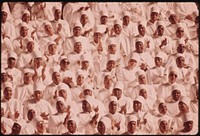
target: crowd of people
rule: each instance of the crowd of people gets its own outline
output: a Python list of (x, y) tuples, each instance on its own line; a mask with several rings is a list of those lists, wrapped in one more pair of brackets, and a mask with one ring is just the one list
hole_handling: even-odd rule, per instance
[(73, 134), (120, 134), (124, 135), (149, 134), (165, 135), (170, 134), (190, 135), (198, 133), (198, 106), (199, 102), (198, 95), (198, 78), (199, 70), (198, 66), (199, 50), (199, 8), (197, 3), (191, 2), (3, 2), (1, 5), (1, 133), (6, 134), (39, 134), (43, 135), (48, 134), (64, 135)]

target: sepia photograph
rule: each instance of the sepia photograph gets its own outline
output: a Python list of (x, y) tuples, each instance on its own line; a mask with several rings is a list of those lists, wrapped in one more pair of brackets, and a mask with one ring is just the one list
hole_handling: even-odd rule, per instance
[(47, 2), (5, 2), (0, 2), (1, 6), (1, 134), (6, 135), (197, 135), (199, 131), (199, 2), (193, 2), (67, 2), (63, 1)]

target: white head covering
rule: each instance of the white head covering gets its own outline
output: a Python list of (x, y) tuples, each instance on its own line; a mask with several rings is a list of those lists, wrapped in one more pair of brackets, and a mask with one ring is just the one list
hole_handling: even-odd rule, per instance
[(172, 72), (172, 71), (176, 73), (178, 72), (178, 70), (177, 66), (170, 66), (168, 69), (168, 73)]
[(30, 17), (30, 13), (29, 10), (26, 9), (22, 11), (22, 17), (24, 14), (28, 14)]
[(63, 55), (64, 56), (60, 56), (59, 59), (58, 63), (59, 61), (59, 63), (64, 59), (68, 61), (69, 61), (67, 57)]
[(68, 121), (71, 120), (75, 121), (77, 127), (78, 125), (79, 127), (79, 118), (77, 116), (73, 115), (69, 117)]
[(127, 122), (129, 122), (133, 121), (137, 122), (137, 117), (134, 115), (129, 115), (127, 118)]
[(177, 84), (174, 84), (172, 87), (172, 91), (175, 90), (179, 90), (181, 93), (182, 88), (183, 89), (181, 85)]
[(135, 40), (135, 44), (138, 42), (142, 42), (144, 45), (144, 38), (136, 38)]
[(66, 84), (61, 84), (57, 86), (57, 89), (58, 91), (63, 89), (64, 90), (69, 91), (70, 89), (68, 85)]
[(122, 26), (122, 20), (118, 19), (116, 20), (114, 20), (114, 25), (117, 24), (121, 26)]
[(191, 15), (193, 18), (194, 20), (198, 15), (199, 17), (199, 12), (198, 11), (194, 11), (194, 13), (193, 11)]
[(136, 75), (137, 79), (140, 75), (145, 75), (146, 77), (146, 73), (142, 70), (138, 70), (136, 73)]
[(34, 74), (35, 73), (33, 69), (29, 68), (24, 68), (23, 71), (24, 75), (25, 73), (29, 73)]
[(177, 53), (176, 55), (176, 59), (180, 57), (186, 58), (185, 57), (182, 53)]
[(106, 128), (106, 129), (110, 129), (111, 127), (111, 119), (105, 116), (103, 116), (102, 118), (101, 116), (100, 122), (101, 120), (104, 124)]
[(52, 8), (53, 14), (54, 14), (57, 9), (61, 10), (59, 6), (57, 5), (56, 5)]
[(153, 12), (160, 13), (160, 11), (159, 7), (155, 6), (151, 8), (151, 14)]
[(176, 30), (180, 27), (184, 29), (185, 29), (185, 25), (182, 23), (177, 23), (176, 26), (175, 30)]
[(185, 42), (183, 38), (179, 39), (178, 39), (176, 43), (177, 43), (177, 46), (181, 44), (184, 46), (185, 46)]
[(80, 21), (77, 21), (74, 23), (74, 27), (72, 28), (78, 27), (82, 28), (82, 23), (81, 25)]
[(48, 46), (53, 44), (54, 45), (58, 45), (53, 41), (49, 41), (51, 42), (48, 42), (47, 46), (48, 44)]
[(107, 42), (108, 46), (112, 44), (117, 45), (117, 42), (115, 38), (109, 38)]
[(56, 65), (58, 66), (55, 66), (51, 68), (50, 68), (49, 72), (51, 76), (54, 72), (60, 73), (60, 65)]
[(88, 12), (84, 10), (82, 10), (81, 13), (81, 15), (87, 15), (88, 17)]
[(155, 56), (156, 57), (158, 57), (162, 59), (164, 63), (166, 59), (166, 54), (162, 52), (158, 52)]
[(94, 28), (94, 33), (98, 33), (96, 32), (100, 33), (104, 33), (106, 30), (105, 26), (103, 25), (96, 25)]
[(36, 83), (33, 85), (34, 91), (42, 91), (43, 92), (45, 88), (45, 86), (41, 83)]
[(41, 121), (43, 121), (43, 119), (40, 115), (36, 115), (32, 120), (32, 125), (33, 123), (34, 128), (36, 128), (36, 124)]
[(81, 75), (85, 78), (83, 79), (87, 78), (87, 74), (83, 71), (79, 69), (79, 70), (76, 71), (76, 78), (80, 75)]
[(184, 103), (189, 107), (190, 107), (190, 103), (191, 99), (190, 98), (186, 96), (182, 96), (180, 99), (180, 101)]
[(92, 85), (90, 84), (86, 84), (83, 86), (83, 90), (84, 90), (88, 89), (92, 91), (93, 89)]
[(138, 53), (131, 53), (130, 58), (131, 59), (136, 60), (138, 63), (140, 61), (140, 57)]
[(174, 10), (170, 10), (166, 12), (166, 16), (169, 18), (171, 15), (175, 14)]
[(95, 108), (95, 98), (91, 96), (87, 95), (86, 96), (85, 100), (90, 104), (91, 108)]
[(129, 11), (123, 11), (123, 16), (127, 16), (131, 17), (131, 15)]
[(23, 119), (19, 119), (21, 120), (17, 120), (16, 123), (18, 123), (21, 127), (21, 131), (25, 129), (27, 126), (27, 124), (25, 120)]
[(165, 29), (166, 25), (165, 21), (159, 20), (158, 20), (156, 24), (157, 27), (161, 25), (162, 25)]
[(117, 97), (113, 96), (109, 96), (111, 97), (109, 99), (111, 103), (113, 101), (117, 103), (118, 99), (117, 101)]
[(80, 37), (74, 37), (72, 41), (73, 45), (76, 45), (74, 44), (79, 42), (83, 44), (83, 39)]
[(166, 121), (168, 124), (169, 126), (169, 122), (170, 120), (166, 117), (162, 117), (158, 120), (157, 124), (158, 122), (158, 126), (160, 126), (160, 124), (162, 121)]
[(5, 81), (7, 82), (2, 83), (1, 87), (2, 85), (2, 90), (6, 90), (4, 89), (8, 87), (11, 88), (13, 91), (13, 86), (11, 82)]
[(112, 54), (110, 54), (106, 57), (108, 57), (108, 61), (112, 60), (116, 61), (117, 60), (117, 56)]
[(56, 104), (59, 100), (60, 101), (65, 105), (65, 101), (63, 97), (57, 97), (56, 100)]
[(29, 28), (28, 24), (24, 22), (20, 22), (18, 25), (20, 30), (22, 27), (26, 27), (28, 30)]
[(145, 102), (145, 101), (144, 97), (140, 96), (137, 96), (135, 100), (133, 101), (138, 101), (139, 102), (143, 105)]
[(100, 12), (100, 16), (107, 16), (108, 18), (108, 11), (107, 10), (103, 10), (101, 11)]
[(34, 50), (33, 53), (33, 58), (42, 58), (43, 57), (41, 51), (39, 50)]
[(164, 103), (165, 103), (165, 100), (164, 99), (160, 97), (161, 98), (158, 98), (155, 102), (153, 108), (154, 106), (155, 110), (159, 110), (158, 109), (159, 104)]
[(14, 52), (9, 52), (8, 54), (8, 58), (13, 58), (17, 59), (17, 54)]
[(10, 12), (9, 6), (5, 3), (4, 4), (3, 2), (1, 11), (3, 11), (7, 13), (8, 15)]
[(29, 42), (34, 42), (34, 41), (31, 37), (27, 37), (27, 39), (26, 37), (24, 41), (25, 45), (26, 47)]
[(183, 122), (192, 121), (194, 122), (194, 118), (192, 113), (190, 112), (188, 113), (184, 113), (182, 117)]
[(142, 84), (140, 84), (139, 87), (139, 91), (143, 89), (147, 91), (148, 89), (146, 85)]
[(46, 27), (44, 26), (48, 25), (52, 27), (51, 23), (50, 22), (46, 20), (46, 21), (43, 22), (43, 27)]
[(141, 25), (145, 27), (145, 29), (147, 25), (147, 21), (145, 20), (140, 21), (138, 22), (138, 26)]
[(83, 61), (89, 61), (90, 63), (91, 59), (91, 56), (88, 54), (82, 54), (80, 58), (82, 62)]
[(123, 91), (124, 87), (124, 84), (122, 82), (118, 81), (115, 83), (113, 90), (114, 89), (119, 89)]

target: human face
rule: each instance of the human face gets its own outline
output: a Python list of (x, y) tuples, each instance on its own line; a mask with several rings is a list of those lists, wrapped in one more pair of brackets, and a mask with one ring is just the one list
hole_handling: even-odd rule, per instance
[(2, 11), (1, 18), (3, 23), (5, 23), (7, 19), (7, 15), (8, 17), (7, 12), (3, 11)]
[(76, 131), (77, 125), (76, 127), (76, 122), (72, 120), (68, 120), (67, 124), (67, 128), (70, 133), (75, 133)]
[(78, 42), (74, 44), (74, 51), (79, 54), (82, 50), (82, 46), (81, 42)]
[(57, 20), (61, 19), (61, 13), (60, 9), (56, 9), (54, 15), (54, 19)]
[(52, 80), (54, 84), (58, 85), (61, 81), (60, 73), (56, 72), (55, 71), (52, 75)]
[(81, 35), (81, 28), (78, 26), (77, 26), (73, 28), (73, 34), (76, 38), (77, 37)]
[(138, 27), (139, 34), (142, 36), (144, 36), (146, 32), (146, 30), (145, 26), (144, 26), (140, 24)]
[(147, 91), (145, 89), (141, 89), (139, 93), (140, 96), (144, 97), (144, 99), (147, 99)]
[(180, 28), (177, 28), (176, 33), (176, 37), (178, 38), (182, 38), (184, 35), (184, 29), (182, 27), (178, 27)]
[(30, 84), (32, 81), (32, 74), (28, 72), (24, 74), (24, 84)]
[(14, 123), (12, 127), (12, 134), (19, 135), (21, 130), (21, 126), (17, 123)]
[(83, 14), (80, 19), (80, 21), (83, 26), (88, 23), (88, 16), (85, 14)]
[(66, 90), (62, 89), (58, 91), (58, 96), (63, 97), (65, 100), (67, 98), (67, 94)]
[(162, 66), (163, 62), (162, 63), (162, 58), (159, 57), (155, 57), (155, 65), (158, 67)]
[(82, 69), (88, 69), (89, 65), (89, 61), (82, 61)]
[(184, 113), (188, 111), (189, 109), (189, 107), (183, 102), (181, 100), (178, 104), (178, 105), (180, 112)]
[(31, 109), (30, 109), (27, 114), (27, 117), (30, 122), (36, 115), (35, 110)]
[(60, 113), (64, 113), (65, 111), (65, 106), (63, 102), (59, 101), (57, 101), (56, 106), (57, 112)]
[(30, 15), (26, 13), (24, 15), (23, 13), (22, 20), (22, 21), (28, 23), (30, 20)]
[(141, 42), (136, 42), (136, 46), (135, 44), (136, 48), (136, 52), (139, 53), (143, 53), (144, 51), (144, 44)]
[(85, 96), (88, 95), (92, 96), (92, 91), (89, 89), (85, 89), (83, 92)]
[(102, 34), (98, 32), (95, 32), (93, 36), (95, 42), (98, 43), (99, 43), (99, 42), (101, 39), (102, 38)]
[(82, 75), (78, 75), (76, 82), (77, 82), (77, 85), (82, 85), (84, 82), (84, 76)]
[(42, 91), (37, 91), (39, 90), (35, 91), (34, 92), (34, 98), (36, 101), (37, 102), (38, 102), (42, 99), (43, 95)]
[(34, 49), (34, 42), (32, 41), (30, 42), (28, 42), (27, 45), (27, 50), (28, 52), (32, 52)]
[(11, 69), (15, 67), (16, 63), (16, 59), (12, 57), (8, 58), (8, 59), (7, 63), (9, 68)]
[(184, 122), (184, 129), (188, 132), (192, 130), (193, 128), (193, 121), (186, 121), (188, 122)]
[(162, 114), (165, 115), (167, 112), (167, 108), (165, 103), (160, 103), (158, 107), (158, 111)]
[(180, 53), (184, 53), (186, 49), (185, 45), (181, 44), (179, 44), (177, 48), (177, 52)]
[(135, 112), (141, 111), (142, 105), (142, 103), (138, 101), (134, 100), (136, 101), (133, 101), (133, 108)]
[(99, 121), (97, 127), (98, 132), (103, 135), (104, 134), (105, 134), (106, 129), (105, 124), (101, 121)]
[(146, 76), (144, 75), (140, 75), (138, 78), (139, 83), (142, 84), (146, 84)]
[(47, 35), (52, 36), (53, 34), (53, 30), (51, 26), (49, 25), (45, 25), (45, 27), (44, 28)]
[(115, 61), (113, 60), (109, 60), (107, 63), (107, 70), (111, 71), (114, 67), (115, 69)]
[(11, 88), (10, 87), (6, 87), (4, 90), (4, 97), (6, 100), (10, 100), (12, 96), (13, 92)]
[(36, 128), (39, 133), (43, 133), (45, 130), (44, 121), (39, 121), (38, 123), (37, 121)]
[(111, 101), (109, 105), (109, 111), (111, 114), (115, 114), (117, 110), (117, 103), (115, 101)]
[(184, 67), (185, 63), (185, 58), (183, 57), (178, 57), (176, 60), (177, 67), (181, 68)]
[(128, 16), (124, 16), (123, 19), (123, 25), (128, 26), (130, 22), (130, 17)]
[(159, 36), (163, 36), (164, 32), (164, 27), (161, 25), (160, 24), (157, 28), (157, 31)]
[(40, 68), (38, 67), (42, 66), (42, 61), (43, 61), (41, 57), (37, 57), (39, 58), (35, 58), (34, 61), (34, 65), (36, 68)]
[(57, 54), (56, 53), (57, 49), (57, 45), (53, 44), (52, 44), (48, 46), (48, 50), (51, 55)]
[(128, 132), (133, 134), (135, 132), (136, 128), (137, 124), (136, 126), (137, 123), (134, 121), (130, 121), (128, 124), (127, 129), (128, 127)]
[(121, 26), (119, 24), (115, 24), (114, 26), (114, 30), (115, 34), (120, 35), (122, 30)]
[(173, 71), (172, 70), (169, 74), (168, 78), (170, 83), (172, 83), (176, 82), (177, 77), (177, 73)]
[(178, 23), (178, 19), (176, 15), (175, 14), (171, 14), (173, 15), (170, 15), (169, 20), (171, 24), (175, 24)]
[(130, 59), (128, 63), (128, 68), (132, 69), (136, 67), (135, 66), (137, 65), (137, 60), (131, 59)]
[(181, 96), (181, 92), (178, 90), (173, 90), (172, 93), (172, 99), (177, 102), (177, 100), (178, 102)]
[(106, 24), (108, 21), (108, 17), (106, 16), (101, 16), (100, 20), (101, 24)]
[(1, 80), (2, 82), (6, 82), (9, 78), (7, 73), (1, 73)]
[(116, 52), (116, 44), (112, 44), (108, 46), (108, 52), (111, 54), (115, 54)]
[(67, 70), (70, 63), (67, 59), (62, 59), (64, 60), (61, 60), (60, 64), (61, 70), (65, 71), (66, 70)]
[(159, 128), (162, 133), (169, 131), (168, 130), (168, 122), (164, 120), (160, 123)]
[(157, 21), (158, 19), (158, 13), (156, 12), (152, 12), (150, 16), (151, 20), (152, 23), (153, 21), (153, 23)]
[(28, 35), (28, 28), (24, 26), (20, 28), (20, 36), (25, 37)]
[(106, 75), (108, 76), (105, 76), (104, 81), (105, 88), (109, 89), (111, 86), (113, 82), (112, 77), (110, 75)]
[(120, 99), (122, 94), (122, 90), (117, 88), (113, 89), (113, 93), (115, 97), (116, 96), (118, 100)]
[(91, 112), (92, 111), (91, 106), (86, 100), (83, 100), (82, 103), (82, 108), (83, 112)]

